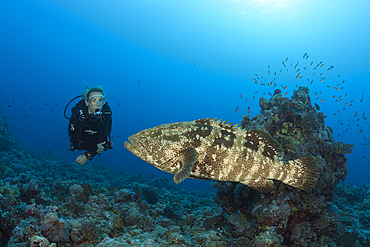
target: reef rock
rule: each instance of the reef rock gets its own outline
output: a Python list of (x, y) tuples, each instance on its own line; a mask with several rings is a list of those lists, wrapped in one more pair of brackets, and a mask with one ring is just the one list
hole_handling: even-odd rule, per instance
[(5, 121), (5, 117), (3, 116), (1, 112), (0, 113), (0, 151), (8, 151), (12, 149), (17, 147), (17, 143), (15, 139), (10, 135), (8, 126)]
[[(237, 222), (237, 211), (241, 215), (239, 225), (234, 222), (240, 235), (254, 238), (253, 246), (279, 246), (286, 243), (298, 245), (315, 243), (329, 239), (334, 239), (340, 237), (339, 213), (330, 206), (334, 198), (334, 190), (339, 182), (345, 179), (347, 172), (347, 159), (344, 155), (351, 152), (353, 145), (334, 141), (331, 128), (325, 125), (324, 121), (326, 116), (312, 107), (308, 87), (299, 87), (290, 98), (282, 96), (281, 93), (274, 94), (269, 101), (262, 97), (259, 102), (262, 111), (252, 119), (248, 113), (241, 121), (241, 126), (248, 130), (258, 129), (266, 131), (283, 146), (285, 161), (302, 158), (308, 156), (314, 156), (319, 165), (321, 173), (317, 186), (311, 191), (302, 191), (275, 180), (274, 182), (278, 189), (273, 192), (262, 194), (252, 189), (241, 197), (235, 193), (237, 186), (246, 186), (241, 184), (222, 182), (213, 182), (212, 186), (218, 188), (217, 197), (218, 204), (229, 214), (235, 214), (233, 220)], [(244, 230), (239, 227), (243, 220), (250, 222), (250, 228)], [(273, 227), (274, 231), (269, 230)]]

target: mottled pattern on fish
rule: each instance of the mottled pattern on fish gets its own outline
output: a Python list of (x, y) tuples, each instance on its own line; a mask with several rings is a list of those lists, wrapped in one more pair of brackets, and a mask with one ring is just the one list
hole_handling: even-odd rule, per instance
[(312, 156), (290, 161), (283, 161), (284, 153), (281, 145), (267, 133), (259, 130), (252, 130), (248, 131), (220, 120), (210, 119), (201, 119), (193, 121), (163, 124), (140, 132), (128, 138), (130, 142), (125, 142), (125, 147), (135, 155), (162, 170), (174, 174), (174, 182), (179, 183), (189, 177), (203, 179), (240, 182), (262, 192), (269, 192), (275, 188), (273, 180), (278, 180), (289, 185), (305, 190), (310, 190), (316, 185), (319, 174), (318, 164)]

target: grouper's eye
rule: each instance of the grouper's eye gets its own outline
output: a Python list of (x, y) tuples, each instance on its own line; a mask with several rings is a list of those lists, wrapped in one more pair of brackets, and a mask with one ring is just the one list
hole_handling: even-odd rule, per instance
[(140, 132), (141, 135), (146, 135), (148, 133), (145, 131)]

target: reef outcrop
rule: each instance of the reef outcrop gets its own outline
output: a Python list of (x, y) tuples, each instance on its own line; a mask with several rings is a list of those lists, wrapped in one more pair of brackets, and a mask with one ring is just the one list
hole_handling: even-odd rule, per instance
[(16, 140), (11, 136), (8, 126), (5, 121), (5, 117), (0, 113), (0, 151), (6, 151), (16, 148), (17, 144)]
[[(276, 247), (281, 244), (297, 246), (313, 246), (317, 243), (324, 243), (331, 244), (341, 236), (339, 210), (333, 203), (335, 188), (339, 182), (345, 180), (347, 172), (347, 159), (344, 155), (351, 152), (353, 145), (334, 141), (331, 128), (324, 125), (325, 115), (312, 106), (308, 87), (300, 87), (293, 92), (292, 98), (284, 97), (279, 91), (268, 100), (261, 96), (259, 103), (261, 110), (259, 114), (251, 118), (249, 114), (245, 115), (241, 122), (241, 126), (247, 130), (258, 129), (267, 132), (283, 145), (286, 161), (314, 155), (322, 170), (318, 184), (312, 191), (308, 192), (293, 188), (278, 181), (274, 181), (278, 188), (275, 192), (262, 194), (246, 188), (239, 188), (247, 186), (235, 183), (213, 182), (213, 186), (219, 189), (217, 193), (217, 203), (229, 214), (239, 212), (244, 215), (250, 224), (248, 229), (238, 229), (239, 236), (251, 236), (256, 240), (270, 232), (270, 238), (275, 239)], [(241, 197), (239, 191), (248, 191)], [(255, 245), (261, 241), (255, 240)]]

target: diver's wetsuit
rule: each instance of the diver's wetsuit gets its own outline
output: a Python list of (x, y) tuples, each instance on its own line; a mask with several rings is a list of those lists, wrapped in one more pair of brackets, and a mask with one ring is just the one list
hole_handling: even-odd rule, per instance
[(88, 114), (88, 108), (86, 105), (84, 100), (80, 100), (72, 109), (72, 115), (69, 122), (68, 131), (69, 137), (71, 144), (70, 148), (72, 151), (76, 149), (81, 150), (86, 150), (85, 155), (90, 161), (97, 153), (97, 144), (104, 142), (107, 142), (103, 145), (106, 150), (112, 148), (112, 144), (110, 135), (111, 131), (112, 123), (112, 113), (110, 108), (106, 102), (101, 111), (102, 112), (101, 116), (96, 116), (92, 114)]

